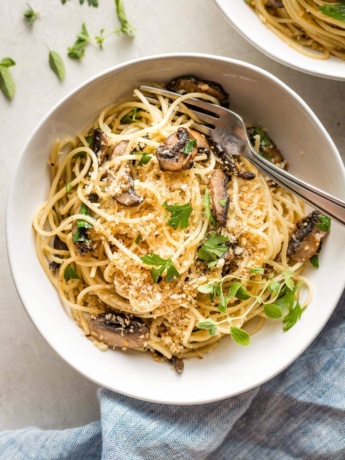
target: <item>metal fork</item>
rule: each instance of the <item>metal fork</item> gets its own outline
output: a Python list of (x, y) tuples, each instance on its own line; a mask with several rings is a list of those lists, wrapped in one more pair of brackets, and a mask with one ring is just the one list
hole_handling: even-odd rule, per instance
[[(198, 131), (208, 136), (221, 145), (231, 160), (231, 156), (243, 156), (256, 166), (260, 170), (277, 183), (300, 197), (314, 208), (342, 224), (345, 225), (345, 202), (294, 176), (270, 162), (256, 152), (251, 143), (248, 136), (244, 121), (238, 114), (230, 110), (217, 105), (193, 98), (182, 101), (201, 121), (213, 126), (208, 126), (194, 122), (192, 127)], [(147, 86), (141, 86), (140, 89), (145, 92), (156, 95), (160, 95), (175, 99), (181, 96), (180, 94), (158, 88)], [(205, 113), (196, 109), (201, 109), (209, 113)]]

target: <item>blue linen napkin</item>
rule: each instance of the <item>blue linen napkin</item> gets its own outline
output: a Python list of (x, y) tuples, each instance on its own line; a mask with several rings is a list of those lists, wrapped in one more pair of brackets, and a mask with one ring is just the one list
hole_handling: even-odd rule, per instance
[(59, 431), (30, 428), (0, 433), (0, 459), (9, 460), (147, 460), (292, 460), (296, 459), (311, 460), (345, 460), (345, 292), (335, 312), (321, 334), (296, 362), (274, 379), (260, 387), (235, 397), (214, 403), (194, 406), (177, 406), (148, 403), (123, 396), (104, 389), (100, 389), (101, 420), (83, 427)]

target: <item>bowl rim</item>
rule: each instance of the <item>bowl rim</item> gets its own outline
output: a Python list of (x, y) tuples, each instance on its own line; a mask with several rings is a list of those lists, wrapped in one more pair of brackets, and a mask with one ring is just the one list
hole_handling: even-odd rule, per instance
[[(344, 63), (344, 68), (343, 73), (337, 72), (330, 73), (321, 69), (311, 69), (300, 64), (290, 59), (285, 59), (283, 54), (274, 53), (274, 48), (270, 48), (270, 46), (264, 46), (259, 44), (248, 35), (244, 31), (232, 18), (225, 10), (223, 6), (223, 0), (214, 0), (214, 2), (220, 11), (226, 19), (237, 32), (248, 42), (261, 52), (273, 60), (283, 65), (306, 74), (332, 80), (341, 81), (345, 81), (345, 60)], [(304, 56), (296, 50), (293, 50), (299, 55)], [(266, 26), (260, 22), (259, 18), (257, 18), (264, 28)], [(327, 60), (322, 60), (322, 62), (327, 62)], [(339, 57), (339, 61), (342, 62), (342, 61)], [(274, 34), (271, 30), (270, 32), (274, 35)]]
[(308, 115), (317, 126), (332, 148), (334, 155), (334, 161), (337, 162), (345, 183), (345, 171), (341, 157), (332, 139), (322, 124), (312, 110), (300, 96), (286, 84), (269, 72), (255, 65), (236, 59), (204, 53), (167, 53), (147, 56), (122, 62), (98, 73), (78, 85), (57, 102), (41, 119), (29, 136), (17, 160), (11, 179), (7, 200), (5, 222), (5, 230), (8, 260), (15, 287), (25, 311), (40, 334), (60, 358), (85, 378), (100, 386), (127, 396), (140, 400), (163, 404), (190, 405), (209, 403), (225, 399), (240, 394), (257, 387), (270, 380), (283, 371), (295, 361), (309, 346), (322, 330), (338, 303), (345, 285), (345, 277), (343, 281), (343, 288), (338, 294), (336, 304), (330, 309), (326, 320), (318, 326), (310, 340), (300, 348), (298, 353), (264, 378), (259, 378), (246, 385), (239, 391), (229, 393), (225, 390), (220, 394), (212, 397), (208, 396), (189, 401), (159, 399), (159, 395), (156, 399), (145, 397), (144, 395), (129, 391), (123, 388), (119, 389), (105, 385), (90, 373), (83, 371), (69, 361), (68, 354), (57, 349), (50, 339), (49, 334), (35, 322), (31, 313), (31, 308), (24, 301), (24, 293), (22, 293), (15, 264), (15, 245), (12, 239), (10, 229), (11, 224), (10, 213), (13, 206), (14, 194), (17, 172), (30, 144), (41, 128), (57, 109), (80, 90), (96, 80), (122, 68), (142, 62), (176, 58), (207, 59), (233, 64), (260, 74), (280, 86), (299, 102)]

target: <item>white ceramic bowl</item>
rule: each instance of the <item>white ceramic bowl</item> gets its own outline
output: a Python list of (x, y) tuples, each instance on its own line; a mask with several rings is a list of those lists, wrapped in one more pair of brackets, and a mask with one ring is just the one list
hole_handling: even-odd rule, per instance
[(215, 2), (235, 29), (247, 40), (258, 49), (273, 59), (283, 64), (300, 71), (313, 75), (325, 78), (339, 80), (345, 80), (345, 61), (334, 57), (324, 60), (313, 59), (300, 53), (289, 46), (278, 37), (262, 23), (254, 11), (246, 4), (244, 0), (215, 0)]
[(214, 56), (186, 54), (159, 56), (141, 59), (119, 65), (96, 76), (77, 88), (52, 109), (36, 128), (20, 157), (9, 195), (7, 211), (7, 236), (10, 264), (17, 289), (28, 314), (43, 336), (63, 359), (87, 378), (109, 389), (137, 398), (164, 403), (191, 404), (208, 402), (232, 396), (254, 387), (275, 376), (297, 358), (318, 334), (333, 311), (344, 287), (344, 262), (345, 258), (344, 233), (335, 223), (321, 253), (321, 266), (319, 270), (309, 269), (307, 273), (315, 288), (315, 298), (296, 326), (287, 333), (283, 333), (280, 322), (268, 321), (267, 326), (253, 337), (250, 347), (241, 347), (226, 339), (209, 355), (202, 360), (194, 359), (187, 361), (183, 375), (177, 375), (168, 364), (157, 364), (149, 354), (130, 352), (101, 352), (80, 334), (80, 330), (63, 307), (55, 290), (47, 278), (36, 256), (31, 220), (36, 208), (46, 199), (49, 187), (47, 161), (52, 143), (57, 138), (75, 134), (96, 117), (103, 107), (129, 94), (139, 84), (154, 81), (167, 81), (182, 74), (196, 74), (201, 78), (217, 80), (230, 93), (231, 107), (246, 118), (265, 125), (289, 161), (292, 173), (336, 195), (344, 197), (344, 171), (340, 157), (331, 139), (317, 118), (300, 97), (275, 77), (260, 69), (242, 62)]

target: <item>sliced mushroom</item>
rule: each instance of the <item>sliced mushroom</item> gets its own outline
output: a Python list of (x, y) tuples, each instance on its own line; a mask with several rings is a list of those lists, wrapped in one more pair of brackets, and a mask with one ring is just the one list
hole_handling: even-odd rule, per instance
[(64, 242), (60, 239), (58, 235), (57, 234), (54, 238), (54, 240), (53, 245), (54, 249), (59, 250), (68, 250), (68, 247), (65, 242)]
[(235, 259), (236, 258), (233, 247), (231, 245), (228, 250), (222, 257), (223, 261), (224, 259), (224, 264), (222, 268), (222, 276), (224, 276), (230, 273), (231, 265), (232, 263)]
[(306, 217), (298, 221), (294, 231), (291, 236), (287, 250), (287, 254), (292, 261), (297, 262), (304, 262), (311, 258), (318, 251), (321, 242), (327, 233), (327, 231), (320, 230), (316, 225), (321, 215), (318, 211), (314, 211)]
[[(134, 185), (132, 176), (130, 174), (130, 170), (128, 166), (120, 184), (121, 192), (120, 194), (114, 197), (117, 202), (125, 206), (129, 207), (133, 207), (138, 206), (142, 202), (144, 198), (136, 195), (134, 191), (133, 185)], [(115, 159), (116, 157), (123, 156), (126, 152), (128, 141), (122, 141), (116, 145), (111, 156), (111, 160)], [(114, 179), (112, 171), (108, 171), (107, 180), (108, 187), (110, 187)]]
[(280, 0), (268, 0), (268, 1), (273, 8), (283, 8), (284, 6), (283, 2)]
[(92, 318), (89, 323), (90, 332), (93, 337), (113, 348), (119, 347), (124, 348), (136, 348), (144, 346), (149, 339), (150, 335), (149, 328), (144, 324), (140, 318), (131, 316), (123, 313), (104, 313)]
[(260, 135), (260, 149), (259, 153), (265, 157), (265, 158), (283, 169), (287, 170), (287, 163), (282, 154), (273, 141), (268, 135), (265, 130), (258, 126), (255, 126), (247, 128), (248, 135), (253, 145), (255, 144), (255, 136)]
[(93, 137), (92, 150), (94, 151), (98, 158), (99, 162), (99, 164), (101, 164), (105, 161), (106, 157), (106, 153), (108, 148), (108, 139), (104, 132), (101, 129), (97, 128), (94, 130)]
[(177, 373), (181, 374), (183, 372), (184, 368), (184, 363), (183, 359), (179, 358), (175, 356), (171, 356), (173, 357), (170, 360), (170, 362)]
[(90, 193), (88, 196), (89, 199), (91, 203), (97, 203), (99, 198), (98, 194), (96, 193)]
[(210, 180), (210, 190), (212, 209), (216, 219), (221, 226), (224, 227), (226, 226), (228, 210), (229, 206), (229, 198), (227, 192), (228, 177), (223, 171), (219, 169), (215, 169), (212, 173)]
[(167, 89), (178, 93), (182, 95), (189, 93), (197, 93), (199, 92), (208, 94), (214, 97), (218, 100), (220, 104), (224, 106), (228, 106), (229, 99), (229, 95), (225, 91), (221, 85), (215, 82), (211, 81), (207, 81), (201, 80), (194, 76), (182, 76), (173, 80), (167, 85)]
[(193, 160), (198, 152), (197, 146), (192, 146), (190, 153), (185, 153), (185, 149), (188, 148), (188, 143), (196, 140), (191, 132), (186, 129), (181, 127), (182, 128), (178, 128), (177, 132), (170, 135), (163, 144), (158, 147), (156, 154), (159, 164), (161, 170), (166, 171), (177, 172), (183, 170), (190, 169), (193, 165)]
[(194, 130), (190, 129), (190, 132), (195, 140), (196, 140), (197, 144), (196, 146), (199, 154), (204, 153), (208, 154), (208, 153), (210, 149), (210, 145), (206, 137), (199, 132)]

